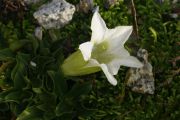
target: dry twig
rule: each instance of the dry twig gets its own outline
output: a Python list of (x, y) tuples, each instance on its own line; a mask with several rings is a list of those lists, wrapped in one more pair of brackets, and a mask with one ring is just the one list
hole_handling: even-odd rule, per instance
[(135, 34), (138, 40), (139, 40), (138, 27), (137, 20), (137, 16), (135, 7), (134, 0), (131, 0), (131, 9), (134, 21), (133, 28), (135, 32)]

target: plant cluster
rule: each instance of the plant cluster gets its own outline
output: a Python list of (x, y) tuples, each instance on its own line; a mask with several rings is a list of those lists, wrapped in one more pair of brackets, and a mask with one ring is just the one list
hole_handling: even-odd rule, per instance
[[(133, 33), (129, 41), (125, 46), (131, 53), (135, 55), (135, 51), (140, 47), (148, 50), (149, 54), (149, 60), (153, 66), (153, 71), (155, 79), (155, 86), (156, 90), (154, 95), (141, 94), (135, 93), (126, 87), (125, 83), (125, 79), (127, 68), (122, 67), (116, 77), (118, 82), (117, 86), (113, 86), (108, 83), (103, 73), (100, 72), (86, 76), (76, 77), (67, 77), (63, 75), (60, 66), (69, 55), (78, 49), (79, 45), (84, 42), (89, 41), (91, 36), (90, 23), (93, 14), (90, 12), (85, 13), (81, 12), (76, 12), (73, 17), (72, 21), (64, 27), (58, 30), (47, 30), (43, 29), (43, 39), (41, 40), (35, 37), (34, 32), (35, 28), (39, 26), (37, 22), (33, 17), (33, 13), (42, 3), (26, 6), (20, 6), (19, 12), (14, 11), (20, 15), (11, 14), (11, 11), (7, 13), (2, 13), (5, 9), (5, 2), (0, 1), (0, 89), (0, 120), (74, 120), (123, 120), (149, 120), (147, 119), (177, 120), (180, 115), (180, 109), (179, 104), (180, 98), (180, 94), (179, 84), (180, 86), (179, 65), (180, 25), (179, 18), (171, 18), (169, 15), (174, 9), (170, 0), (159, 3), (154, 0), (134, 0), (137, 16), (138, 33), (139, 33), (138, 39)], [(116, 0), (117, 3), (107, 8), (105, 5), (107, 0), (94, 0), (94, 5), (98, 5), (100, 9), (99, 12), (102, 16), (107, 24), (107, 28), (113, 28), (120, 25), (133, 25), (133, 17), (131, 9), (131, 5), (129, 0)], [(73, 4), (78, 4), (79, 0), (66, 0)], [(13, 5), (20, 5), (14, 2)], [(2, 0), (9, 2), (11, 0)], [(6, 14), (6, 20), (3, 18)]]

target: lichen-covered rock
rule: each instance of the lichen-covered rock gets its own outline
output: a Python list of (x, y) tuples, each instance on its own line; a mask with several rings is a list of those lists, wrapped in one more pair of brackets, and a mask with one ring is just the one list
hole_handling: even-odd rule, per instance
[(40, 9), (34, 13), (34, 18), (38, 20), (39, 24), (43, 26), (46, 29), (58, 29), (62, 27), (68, 23), (69, 23), (69, 22), (72, 18), (75, 11), (75, 6), (69, 3), (64, 0), (53, 0), (53, 1), (40, 7)]
[(155, 87), (154, 84), (154, 79), (152, 71), (152, 66), (148, 61), (148, 54), (147, 50), (143, 49), (139, 49), (138, 54), (137, 52), (137, 56), (142, 63), (143, 63), (143, 67), (141, 68), (130, 68), (126, 75), (126, 85), (131, 88), (131, 90), (135, 92), (142, 93), (154, 94)]
[(119, 3), (119, 1), (117, 0), (106, 0), (105, 4), (104, 5), (106, 9), (109, 9), (110, 7), (115, 5)]
[(94, 4), (93, 0), (80, 0), (79, 4), (76, 5), (76, 10), (82, 12), (87, 13), (92, 10), (93, 10)]

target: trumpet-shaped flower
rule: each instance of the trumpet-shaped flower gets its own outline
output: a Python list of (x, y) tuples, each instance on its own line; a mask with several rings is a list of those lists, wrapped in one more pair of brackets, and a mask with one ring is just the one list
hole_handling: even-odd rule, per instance
[[(104, 21), (101, 17), (97, 10), (96, 12), (95, 10), (91, 23), (92, 36), (90, 41), (83, 43), (79, 46), (79, 51), (70, 56), (69, 59), (65, 60), (65, 63), (63, 68), (66, 73), (70, 75), (78, 75), (87, 74), (95, 72), (102, 70), (110, 83), (113, 85), (117, 85), (117, 80), (112, 76), (117, 74), (120, 67), (120, 66), (137, 67), (142, 67), (142, 65), (135, 57), (131, 56), (130, 55), (128, 51), (124, 48), (124, 43), (126, 42), (130, 35), (132, 31), (132, 26), (120, 26), (116, 27), (113, 29), (108, 29)], [(64, 68), (68, 65), (73, 68), (77, 67), (76, 69), (72, 70), (72, 69), (68, 71), (68, 70)], [(69, 62), (71, 61), (72, 62), (73, 58), (75, 60), (76, 58), (76, 64)], [(79, 70), (80, 72), (77, 71)]]
[(112, 76), (117, 74), (119, 69), (121, 65), (131, 67), (142, 67), (142, 65), (135, 57), (131, 56), (128, 52), (124, 47), (124, 43), (126, 42), (130, 35), (132, 31), (132, 27), (130, 26), (119, 26), (113, 29), (108, 29), (104, 21), (101, 17), (97, 11), (96, 11), (93, 16), (91, 24), (91, 28), (92, 32), (91, 41), (87, 42), (84, 43), (79, 46), (79, 48), (83, 55), (85, 61), (87, 61), (90, 63), (86, 66), (99, 66), (102, 70), (106, 76), (108, 80), (112, 85), (116, 85), (117, 83), (116, 79)]

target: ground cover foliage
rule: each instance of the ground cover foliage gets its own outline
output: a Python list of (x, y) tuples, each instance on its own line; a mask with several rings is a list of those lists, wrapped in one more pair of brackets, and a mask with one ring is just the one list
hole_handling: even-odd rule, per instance
[[(127, 43), (126, 48), (134, 55), (138, 48), (146, 48), (149, 52), (149, 59), (153, 66), (153, 71), (155, 79), (155, 86), (156, 90), (154, 95), (141, 94), (135, 93), (125, 86), (125, 78), (128, 68), (122, 67), (116, 77), (118, 81), (118, 85), (114, 87), (108, 83), (102, 72), (85, 76), (77, 77), (66, 77), (61, 73), (60, 66), (64, 59), (74, 51), (78, 49), (79, 44), (90, 40), (91, 33), (90, 24), (92, 16), (92, 12), (86, 13), (76, 12), (71, 22), (64, 27), (58, 30), (43, 30), (43, 40), (38, 40), (34, 35), (34, 30), (38, 25), (37, 21), (32, 16), (33, 12), (43, 3), (32, 5), (25, 8), (19, 5), (19, 9), (13, 11), (9, 10), (4, 12), (5, 7), (1, 0), (0, 9), (0, 82), (0, 120), (72, 120), (136, 120), (147, 120), (151, 119), (166, 120), (177, 120), (180, 116), (180, 108), (179, 104), (180, 98), (180, 87), (179, 65), (178, 56), (180, 52), (180, 35), (180, 23), (177, 18), (171, 18), (170, 15), (174, 8), (170, 1), (166, 0), (163, 4), (153, 0), (140, 1), (142, 0), (134, 0), (137, 14), (137, 20), (139, 31), (137, 37), (134, 33)], [(131, 5), (129, 0), (119, 1), (118, 4), (107, 7), (105, 5), (105, 0), (94, 0), (95, 4), (99, 6), (101, 14), (107, 24), (108, 28), (112, 28), (121, 25), (134, 25), (133, 16), (130, 8)], [(79, 0), (66, 0), (73, 4), (79, 3)], [(31, 60), (38, 65), (35, 67), (30, 64)]]

